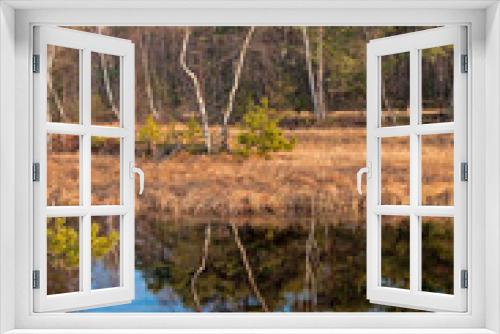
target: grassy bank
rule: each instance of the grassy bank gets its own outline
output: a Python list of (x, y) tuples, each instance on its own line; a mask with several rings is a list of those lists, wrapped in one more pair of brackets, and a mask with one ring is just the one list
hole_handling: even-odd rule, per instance
[[(188, 216), (239, 217), (274, 215), (285, 217), (308, 216), (312, 215), (356, 218), (360, 215), (364, 215), (365, 195), (358, 195), (356, 187), (356, 172), (366, 164), (366, 143), (365, 130), (361, 127), (328, 129), (310, 128), (287, 130), (285, 135), (297, 137), (297, 147), (291, 152), (272, 153), (272, 159), (256, 157), (243, 158), (227, 154), (208, 155), (179, 152), (162, 159), (147, 159), (139, 156), (135, 162), (146, 174), (145, 193), (137, 197), (136, 208), (144, 214), (168, 215), (174, 217)], [(424, 154), (423, 177), (424, 183), (433, 187), (423, 187), (426, 200), (432, 204), (449, 205), (452, 197), (453, 159), (449, 160), (450, 139), (434, 140), (430, 138), (424, 141), (427, 154)], [(406, 137), (391, 143), (390, 149), (383, 153), (382, 200), (384, 204), (400, 204), (407, 201), (409, 192), (409, 145)], [(78, 202), (78, 154), (66, 152), (49, 155), (49, 202), (68, 205)], [(119, 204), (119, 172), (118, 155), (95, 155), (92, 167), (92, 204)], [(71, 175), (70, 179), (60, 175)], [(443, 174), (443, 170), (452, 172)]]

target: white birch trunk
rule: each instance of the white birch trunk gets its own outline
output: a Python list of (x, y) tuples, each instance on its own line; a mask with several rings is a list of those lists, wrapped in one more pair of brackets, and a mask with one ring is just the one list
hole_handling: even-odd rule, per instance
[(200, 266), (194, 274), (191, 280), (191, 288), (193, 296), (198, 312), (201, 312), (202, 310), (201, 304), (199, 298), (196, 287), (197, 279), (206, 268), (206, 264), (208, 257), (209, 248), (211, 237), (211, 225), (210, 223), (206, 226), (205, 233), (205, 239), (204, 243), (203, 254)]
[[(99, 53), (100, 58), (101, 66), (103, 70), (103, 74), (105, 86), (106, 94), (109, 102), (112, 108), (112, 111), (119, 120), (120, 112), (114, 102), (113, 95), (110, 83), (107, 64), (104, 53)], [(97, 30), (99, 34), (102, 34), (103, 28), (102, 26), (97, 26)]]
[(145, 36), (145, 42), (144, 40), (141, 50), (142, 48), (142, 63), (144, 71), (146, 87), (146, 92), (150, 109), (155, 119), (158, 119), (158, 113), (156, 108), (155, 107), (154, 103), (154, 99), (149, 69), (149, 62), (147, 49), (149, 40), (149, 39), (150, 38)]
[(246, 254), (246, 250), (240, 239), (237, 228), (234, 223), (230, 223), (234, 234), (235, 240), (240, 251), (242, 258), (247, 274), (249, 280), (252, 288), (257, 298), (260, 302), (265, 312), (269, 312), (269, 309), (256, 283)]
[(317, 119), (321, 118), (320, 117), (319, 114), (317, 96), (316, 94), (314, 73), (313, 72), (311, 56), (310, 47), (309, 37), (307, 31), (307, 27), (302, 27), (302, 31), (305, 45), (306, 59), (309, 77), (309, 81), (311, 93), (311, 96), (313, 101), (314, 109), (314, 113)]
[[(53, 75), (52, 71), (55, 55), (55, 46), (51, 45), (48, 45), (47, 51), (47, 78), (48, 88), (49, 92), (53, 95), (56, 107), (59, 113), (62, 122), (64, 122), (66, 119), (62, 103), (56, 91), (53, 87)], [(48, 116), (49, 117), (48, 121), (52, 123), (52, 115), (50, 112)]]
[(223, 125), (222, 124), (221, 134), (222, 148), (227, 149), (228, 147), (228, 122), (232, 112), (234, 103), (235, 96), (238, 88), (242, 70), (248, 47), (250, 43), (255, 28), (253, 25), (249, 30), (239, 55), (239, 59), (235, 73), (234, 78), (233, 86), (229, 96), (228, 106), (224, 114)]
[(185, 60), (186, 56), (187, 46), (189, 41), (190, 35), (190, 29), (186, 26), (186, 31), (183, 43), (183, 46), (180, 58), (180, 62), (182, 67), (186, 73), (192, 80), (194, 85), (202, 120), (202, 131), (205, 141), (205, 145), (208, 153), (211, 153), (211, 141), (209, 129), (207, 113), (206, 112), (205, 103), (202, 94), (200, 85), (197, 77), (188, 67)]
[(318, 87), (317, 92), (318, 90), (318, 114), (320, 118), (324, 120), (326, 116), (324, 97), (324, 70), (323, 47), (323, 41), (324, 27), (318, 27), (317, 42), (318, 52), (318, 66), (317, 83)]

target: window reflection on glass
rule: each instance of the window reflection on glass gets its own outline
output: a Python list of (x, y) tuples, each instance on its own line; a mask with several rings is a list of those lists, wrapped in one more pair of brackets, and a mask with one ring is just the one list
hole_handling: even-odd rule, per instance
[(422, 291), (450, 294), (454, 294), (454, 219), (449, 217), (421, 217), (422, 243)]
[(92, 260), (92, 289), (100, 289), (120, 286), (120, 216), (95, 216), (91, 218), (91, 238)]
[(47, 218), (47, 294), (50, 295), (80, 291), (79, 269), (80, 261), (80, 217), (58, 217), (56, 218)]
[(409, 137), (391, 137), (389, 138), (381, 138), (381, 205), (410, 205), (410, 142)]
[(405, 289), (410, 289), (410, 218), (402, 216), (380, 216), (381, 224), (381, 286)]
[(92, 197), (91, 202), (92, 205), (120, 205), (120, 138), (112, 138), (92, 136), (91, 141), (91, 193)]
[(454, 50), (453, 45), (444, 46), (421, 50), (422, 67), (421, 71), (422, 75), (422, 123), (425, 124), (431, 123), (450, 122), (454, 121), (454, 107), (453, 103), (454, 83)]
[(80, 205), (80, 169), (79, 140), (79, 136), (73, 135), (47, 134), (47, 206), (76, 206)]
[(79, 63), (80, 51), (81, 50), (52, 45), (47, 45), (47, 121), (51, 122), (74, 123), (78, 124), (80, 120), (79, 114), (80, 110), (79, 106), (80, 72), (79, 74), (80, 67)]
[(381, 56), (381, 94), (380, 98), (381, 106), (381, 125), (384, 127), (406, 125), (410, 125), (410, 52)]
[(110, 126), (119, 127), (120, 119), (120, 57), (103, 53), (91, 52), (92, 73), (91, 80), (92, 107), (91, 117), (92, 125)]
[(429, 205), (450, 206), (454, 206), (454, 133), (446, 134), (426, 135), (421, 137), (422, 144), (421, 149), (422, 181), (422, 205)]

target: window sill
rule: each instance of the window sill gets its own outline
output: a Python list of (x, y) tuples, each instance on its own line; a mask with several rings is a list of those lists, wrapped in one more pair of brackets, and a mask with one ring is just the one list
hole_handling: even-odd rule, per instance
[(477, 328), (473, 329), (261, 329), (257, 330), (253, 329), (203, 329), (205, 330), (196, 329), (192, 330), (188, 329), (177, 329), (145, 330), (129, 329), (131, 330), (115, 329), (110, 329), (102, 330), (98, 329), (92, 330), (82, 330), (78, 329), (68, 330), (33, 329), (13, 330), (3, 333), (6, 334), (98, 334), (154, 334), (191, 334), (195, 333), (206, 334), (232, 334), (236, 333), (247, 334), (301, 334), (305, 333), (310, 334), (399, 334), (491, 334), (496, 333), (486, 329)]

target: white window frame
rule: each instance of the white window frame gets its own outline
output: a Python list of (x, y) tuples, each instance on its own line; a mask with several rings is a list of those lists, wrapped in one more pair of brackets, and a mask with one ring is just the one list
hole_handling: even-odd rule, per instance
[[(352, 332), (348, 329), (358, 328), (357, 332), (410, 333), (489, 333), (500, 331), (500, 267), (499, 258), (500, 230), (497, 223), (500, 218), (500, 176), (498, 172), (500, 157), (499, 115), (500, 101), (500, 14), (497, 3), (489, 2), (435, 1), (431, 2), (407, 1), (391, 2), (371, 1), (369, 6), (362, 2), (273, 2), (260, 3), (244, 2), (222, 4), (212, 1), (192, 5), (179, 2), (163, 3), (144, 1), (142, 5), (133, 1), (117, 4), (131, 9), (102, 10), (97, 8), (117, 6), (105, 1), (78, 3), (73, 8), (57, 9), (70, 4), (8, 1), (1, 4), (0, 28), (1, 58), (0, 94), (2, 101), (1, 117), (15, 129), (15, 148), (0, 128), (0, 208), (5, 209), (8, 190), (15, 190), (15, 230), (4, 218), (0, 223), (1, 240), (0, 261), (2, 272), (0, 279), (0, 320), (14, 314), (14, 318), (1, 328), (6, 330), (16, 328), (18, 333), (37, 332), (33, 329), (64, 329), (65, 334), (74, 329), (128, 329), (132, 328), (169, 329), (189, 328), (201, 332), (268, 332), (304, 332), (307, 327), (312, 332)], [(30, 180), (32, 148), (32, 116), (30, 67), (31, 61), (32, 27), (37, 24), (72, 25), (360, 25), (432, 25), (465, 24), (469, 29), (470, 76), (468, 80), (469, 90), (468, 149), (470, 160), (468, 216), (471, 241), (468, 247), (469, 288), (468, 293), (469, 307), (467, 313), (395, 314), (326, 313), (322, 314), (65, 314), (33, 314), (32, 309), (31, 269), (32, 221), (31, 202), (32, 184)], [(12, 58), (14, 44), (7, 38), (14, 28), (13, 20), (2, 21), (3, 15), (13, 15), (9, 5), (27, 8), (15, 12), (15, 63)], [(15, 185), (7, 180), (6, 171), (13, 170), (11, 160), (15, 159)], [(10, 85), (14, 78), (12, 68), (15, 65), (15, 99), (7, 96), (14, 91)], [(5, 113), (5, 105), (12, 107), (15, 102), (15, 117)], [(12, 287), (9, 283), (15, 284), (15, 292), (11, 294)], [(15, 237), (15, 244), (7, 239)], [(489, 171), (487, 184), (485, 173)], [(36, 6), (50, 8), (41, 10)], [(11, 305), (16, 305), (13, 313)]]
[[(468, 182), (461, 181), (461, 163), (467, 163), (467, 130), (466, 126), (467, 104), (467, 73), (462, 73), (461, 56), (467, 54), (466, 26), (448, 26), (373, 40), (367, 45), (367, 160), (372, 172), (367, 181), (367, 295), (370, 301), (377, 304), (409, 307), (425, 310), (465, 312), (467, 308), (467, 290), (461, 287), (461, 270), (467, 270), (467, 190)], [(454, 52), (453, 80), (454, 118), (452, 122), (425, 124), (421, 122), (422, 90), (421, 50), (448, 45), (452, 45)], [(421, 221), (422, 217), (453, 217), (453, 238), (453, 269), (454, 294), (447, 294), (426, 292), (421, 290), (422, 276), (422, 238)], [(453, 168), (454, 176), (454, 206), (435, 206), (421, 205), (422, 172), (421, 149), (423, 136), (434, 134), (454, 134), (453, 150), (454, 154)], [(404, 52), (409, 53), (410, 124), (402, 126), (381, 126), (382, 115), (381, 108), (382, 56), (399, 54)], [(381, 280), (382, 266), (382, 231), (383, 217), (392, 215), (408, 217), (410, 224), (409, 247), (409, 290), (382, 286)], [(409, 160), (409, 170), (410, 201), (409, 205), (382, 205), (381, 200), (383, 190), (381, 158), (382, 140), (389, 137), (408, 138), (410, 143)]]
[[(96, 305), (113, 305), (127, 303), (134, 299), (135, 265), (135, 183), (130, 169), (134, 167), (135, 153), (135, 60), (135, 48), (131, 41), (122, 39), (57, 27), (38, 26), (34, 28), (34, 53), (39, 55), (39, 73), (33, 74), (34, 92), (34, 148), (34, 162), (39, 164), (40, 180), (33, 185), (34, 215), (34, 269), (39, 271), (39, 288), (34, 290), (34, 312), (68, 311), (92, 308)], [(47, 225), (45, 220), (49, 217), (77, 217), (79, 221), (79, 290), (76, 292), (47, 295)], [(56, 123), (47, 121), (47, 44), (78, 50), (79, 55), (79, 124)], [(76, 206), (47, 206), (47, 134), (79, 135), (79, 181), (80, 203)], [(101, 126), (92, 125), (91, 116), (91, 57), (92, 51), (119, 57), (120, 75), (119, 127)], [(91, 221), (93, 216), (119, 216), (120, 245), (119, 250), (120, 286), (93, 290), (91, 286), (92, 273), (91, 268)], [(92, 135), (118, 139), (120, 143), (119, 161), (120, 167), (120, 205), (92, 205), (91, 200), (91, 143)]]

